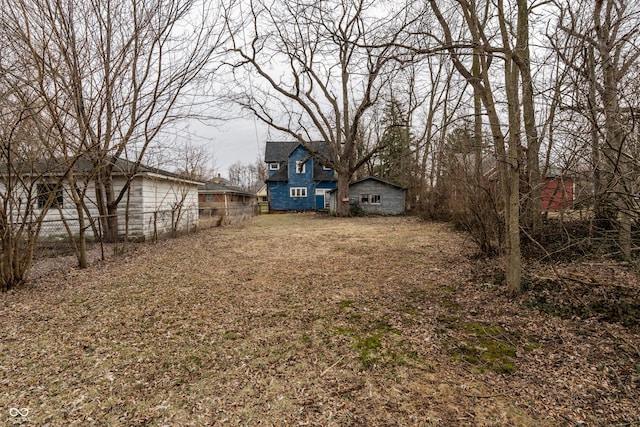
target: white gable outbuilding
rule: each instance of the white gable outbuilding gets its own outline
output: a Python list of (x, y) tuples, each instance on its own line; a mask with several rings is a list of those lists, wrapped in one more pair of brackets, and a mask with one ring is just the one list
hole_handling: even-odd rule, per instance
[[(123, 159), (117, 159), (112, 176), (114, 192), (117, 196), (129, 180), (130, 185), (118, 205), (118, 234), (134, 239), (148, 239), (172, 232), (188, 231), (197, 227), (198, 221), (198, 186), (201, 182), (183, 178), (176, 174), (159, 169), (140, 165), (134, 169), (134, 163)], [(40, 200), (45, 200), (55, 186), (56, 192), (53, 203), (46, 211), (39, 236), (46, 238), (68, 238), (69, 234), (79, 234), (79, 222), (77, 209), (70, 190), (70, 182), (61, 174), (51, 171), (45, 176), (41, 174), (29, 181), (29, 174), (21, 179), (33, 188), (33, 194), (29, 197), (13, 196), (14, 200), (30, 200), (33, 206), (33, 214), (38, 215), (44, 208)], [(84, 194), (84, 216), (87, 227), (86, 233), (88, 238), (94, 238), (93, 228), (88, 225), (92, 222), (95, 228), (99, 232), (100, 221), (94, 182), (90, 175), (91, 165), (82, 160), (77, 162), (73, 169), (75, 184)], [(0, 190), (5, 191), (4, 179), (0, 178)], [(26, 195), (26, 190), (13, 189), (14, 191)]]

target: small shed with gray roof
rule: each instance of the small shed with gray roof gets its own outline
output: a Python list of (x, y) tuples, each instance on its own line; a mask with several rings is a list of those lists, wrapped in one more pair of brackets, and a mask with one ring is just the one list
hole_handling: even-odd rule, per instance
[[(349, 183), (349, 202), (351, 206), (358, 206), (365, 214), (378, 215), (400, 215), (405, 213), (406, 189), (400, 186), (373, 176), (369, 176), (353, 182)], [(337, 204), (337, 191), (333, 189), (330, 193), (329, 211), (335, 212)]]

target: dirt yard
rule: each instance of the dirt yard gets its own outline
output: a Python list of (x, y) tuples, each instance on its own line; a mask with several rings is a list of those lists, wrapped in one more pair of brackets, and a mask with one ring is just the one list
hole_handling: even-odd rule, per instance
[[(451, 233), (446, 225), (423, 223), (411, 218), (364, 218), (342, 219), (306, 214), (260, 216), (246, 223), (204, 231), (192, 236), (139, 246), (133, 254), (96, 264), (84, 271), (60, 269), (33, 280), (27, 287), (0, 295), (0, 425), (67, 426), (284, 426), (635, 425), (640, 422), (640, 331), (636, 322), (625, 325), (589, 317), (552, 315), (530, 293), (509, 300), (504, 287), (487, 281), (471, 257), (473, 249), (461, 234)], [(637, 276), (626, 276), (629, 283), (640, 283)]]

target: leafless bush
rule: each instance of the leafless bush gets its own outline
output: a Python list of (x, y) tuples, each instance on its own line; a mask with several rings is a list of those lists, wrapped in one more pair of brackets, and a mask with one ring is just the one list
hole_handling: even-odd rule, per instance
[(486, 187), (470, 183), (463, 187), (464, 192), (458, 196), (457, 200), (452, 201), (452, 221), (455, 226), (468, 232), (470, 236), (477, 245), (481, 255), (486, 257), (495, 255), (499, 253), (504, 237), (504, 221), (498, 207), (497, 200), (493, 190), (490, 186)]

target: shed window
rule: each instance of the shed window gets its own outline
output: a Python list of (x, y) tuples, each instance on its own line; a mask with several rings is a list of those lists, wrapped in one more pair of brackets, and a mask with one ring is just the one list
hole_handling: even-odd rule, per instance
[(279, 170), (279, 165), (280, 167), (279, 163), (269, 163), (269, 169), (272, 170)]
[[(37, 189), (38, 197), (37, 195), (38, 207), (40, 210), (46, 207), (48, 200), (50, 196), (55, 190), (56, 185), (54, 184), (44, 183), (46, 184), (37, 184)], [(63, 208), (63, 199), (62, 188), (58, 186), (55, 196), (53, 196), (50, 207), (53, 208)]]
[(307, 188), (305, 187), (293, 187), (291, 188), (290, 189), (290, 197), (295, 198), (307, 197)]
[(360, 197), (360, 204), (368, 204), (369, 202), (369, 194), (361, 194)]
[(370, 198), (370, 203), (373, 204), (381, 204), (381, 195), (371, 195)]

